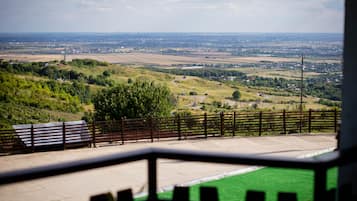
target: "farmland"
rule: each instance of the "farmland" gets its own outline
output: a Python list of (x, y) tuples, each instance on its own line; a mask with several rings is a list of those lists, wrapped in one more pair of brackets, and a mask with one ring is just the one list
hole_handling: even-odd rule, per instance
[[(39, 107), (27, 104), (20, 104), (18, 108), (28, 111), (25, 122), (16, 108), (13, 101), (1, 101), (2, 118), (8, 126), (14, 123), (43, 122), (61, 120), (75, 120), (94, 109), (90, 98), (102, 89), (139, 80), (145, 80), (167, 86), (175, 99), (175, 106), (171, 113), (186, 112), (197, 114), (225, 111), (272, 110), (298, 110), (300, 100), (300, 85), (301, 53), (305, 53), (304, 74), (305, 75), (303, 105), (304, 109), (332, 109), (340, 106), (341, 95), (340, 90), (342, 77), (341, 68), (341, 59), (342, 52), (340, 35), (332, 34), (321, 35), (317, 34), (296, 35), (292, 34), (263, 34), (259, 35), (241, 34), (173, 34), (150, 34), (88, 35), (84, 34), (82, 38), (71, 34), (54, 34), (49, 38), (45, 35), (24, 34), (20, 36), (0, 36), (0, 56), (2, 76), (8, 77), (17, 82), (23, 81), (33, 86), (44, 86), (49, 82), (57, 86), (68, 85), (63, 92), (55, 92), (51, 87), (48, 93), (53, 93), (47, 100), (60, 104), (69, 104), (65, 101), (79, 100), (77, 110), (63, 111), (49, 106)], [(88, 91), (84, 93), (75, 92), (70, 88), (80, 86)], [(232, 93), (237, 90), (241, 93), (238, 100), (232, 100)], [(31, 91), (23, 94), (23, 100), (30, 100), (26, 96), (36, 93)], [(32, 95), (33, 99), (36, 103), (38, 97)]]
[[(146, 65), (169, 66), (183, 64), (203, 64), (201, 63), (210, 64), (229, 64), (250, 63), (254, 63), (262, 61), (279, 62), (299, 62), (299, 58), (271, 57), (262, 56), (252, 57), (244, 57), (225, 55), (221, 55), (215, 52), (214, 56), (203, 56), (199, 54), (212, 55), (212, 53), (200, 52), (194, 53), (189, 56), (167, 55), (152, 53), (131, 52), (129, 53), (88, 54), (78, 54), (68, 55), (67, 58), (68, 60), (77, 59), (83, 59), (87, 58), (102, 61), (106, 61), (112, 63)], [(54, 60), (59, 60), (63, 59), (63, 54), (26, 54), (4, 53), (0, 53), (0, 58), (8, 60), (15, 60), (29, 62), (38, 62), (40, 61), (44, 62)], [(337, 63), (341, 62), (337, 59), (309, 59), (306, 61), (317, 63), (321, 62), (332, 63)]]

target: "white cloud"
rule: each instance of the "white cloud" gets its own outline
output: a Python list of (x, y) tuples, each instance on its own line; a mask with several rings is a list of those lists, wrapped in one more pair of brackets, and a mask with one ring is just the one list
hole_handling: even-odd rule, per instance
[(343, 32), (343, 0), (248, 0), (132, 0), (65, 0), (61, 1), (53, 0), (0, 0), (2, 5), (0, 9), (0, 32), (23, 31), (84, 31), (107, 32), (119, 31), (134, 32), (142, 31), (149, 32), (153, 31), (160, 32), (180, 31), (185, 32), (272, 32)]

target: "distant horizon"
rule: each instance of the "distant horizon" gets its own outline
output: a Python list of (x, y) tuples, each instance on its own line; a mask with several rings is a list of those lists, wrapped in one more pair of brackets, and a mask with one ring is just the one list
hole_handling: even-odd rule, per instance
[(38, 0), (2, 0), (0, 11), (0, 32), (4, 33), (41, 32), (57, 32), (103, 33), (148, 33), (157, 32), (161, 33), (174, 32), (191, 32), (196, 33), (221, 32), (236, 33), (240, 32), (259, 33), (342, 33), (344, 21), (344, 5), (343, 0), (268, 0), (253, 0), (249, 1), (243, 0), (153, 0), (67, 0), (58, 1)]
[(212, 32), (193, 32), (195, 31), (189, 32), (183, 32), (185, 31), (179, 32), (169, 32), (171, 31), (163, 32), (157, 32), (153, 31), (149, 32), (141, 31), (143, 32), (129, 32), (131, 31), (125, 32), (82, 32), (78, 31), (58, 32), (45, 31), (41, 32), (39, 31), (35, 31), (33, 32), (0, 32), (0, 34), (45, 34), (49, 33), (50, 34), (161, 34), (159, 33), (168, 34), (218, 34), (344, 34), (344, 32), (247, 32)]

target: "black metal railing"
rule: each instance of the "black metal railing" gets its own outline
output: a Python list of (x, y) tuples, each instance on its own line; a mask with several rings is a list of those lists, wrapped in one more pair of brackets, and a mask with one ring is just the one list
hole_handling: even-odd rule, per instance
[(194, 161), (227, 164), (239, 164), (287, 168), (302, 169), (306, 169), (314, 171), (314, 201), (324, 201), (326, 193), (326, 184), (327, 170), (332, 167), (339, 166), (357, 161), (353, 154), (356, 153), (356, 150), (346, 151), (341, 155), (339, 151), (332, 152), (319, 157), (302, 159), (261, 156), (238, 154), (215, 153), (211, 152), (184, 150), (180, 150), (153, 148), (148, 148), (129, 152), (110, 155), (88, 159), (75, 161), (40, 167), (0, 173), (0, 185), (4, 185), (24, 181), (64, 174), (121, 164), (141, 160), (148, 160), (148, 201), (156, 201), (160, 200), (157, 195), (157, 159), (169, 159), (189, 161)]

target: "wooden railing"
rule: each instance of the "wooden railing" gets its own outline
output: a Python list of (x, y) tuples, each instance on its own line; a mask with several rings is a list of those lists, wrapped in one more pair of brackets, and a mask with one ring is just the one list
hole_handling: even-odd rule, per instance
[(38, 150), (55, 149), (64, 149), (75, 146), (93, 146), (95, 147), (104, 143), (116, 143), (123, 144), (127, 142), (146, 141), (152, 142), (165, 139), (180, 140), (199, 138), (234, 136), (251, 136), (276, 135), (298, 133), (336, 133), (340, 116), (340, 112), (336, 110), (322, 111), (309, 110), (302, 113), (294, 111), (284, 111), (278, 112), (240, 112), (196, 115), (177, 115), (173, 117), (156, 117), (132, 119), (124, 119), (109, 121), (99, 121), (74, 125), (63, 123), (64, 124), (48, 127), (36, 127), (32, 126), (27, 128), (14, 130), (0, 130), (0, 153), (32, 152)]

